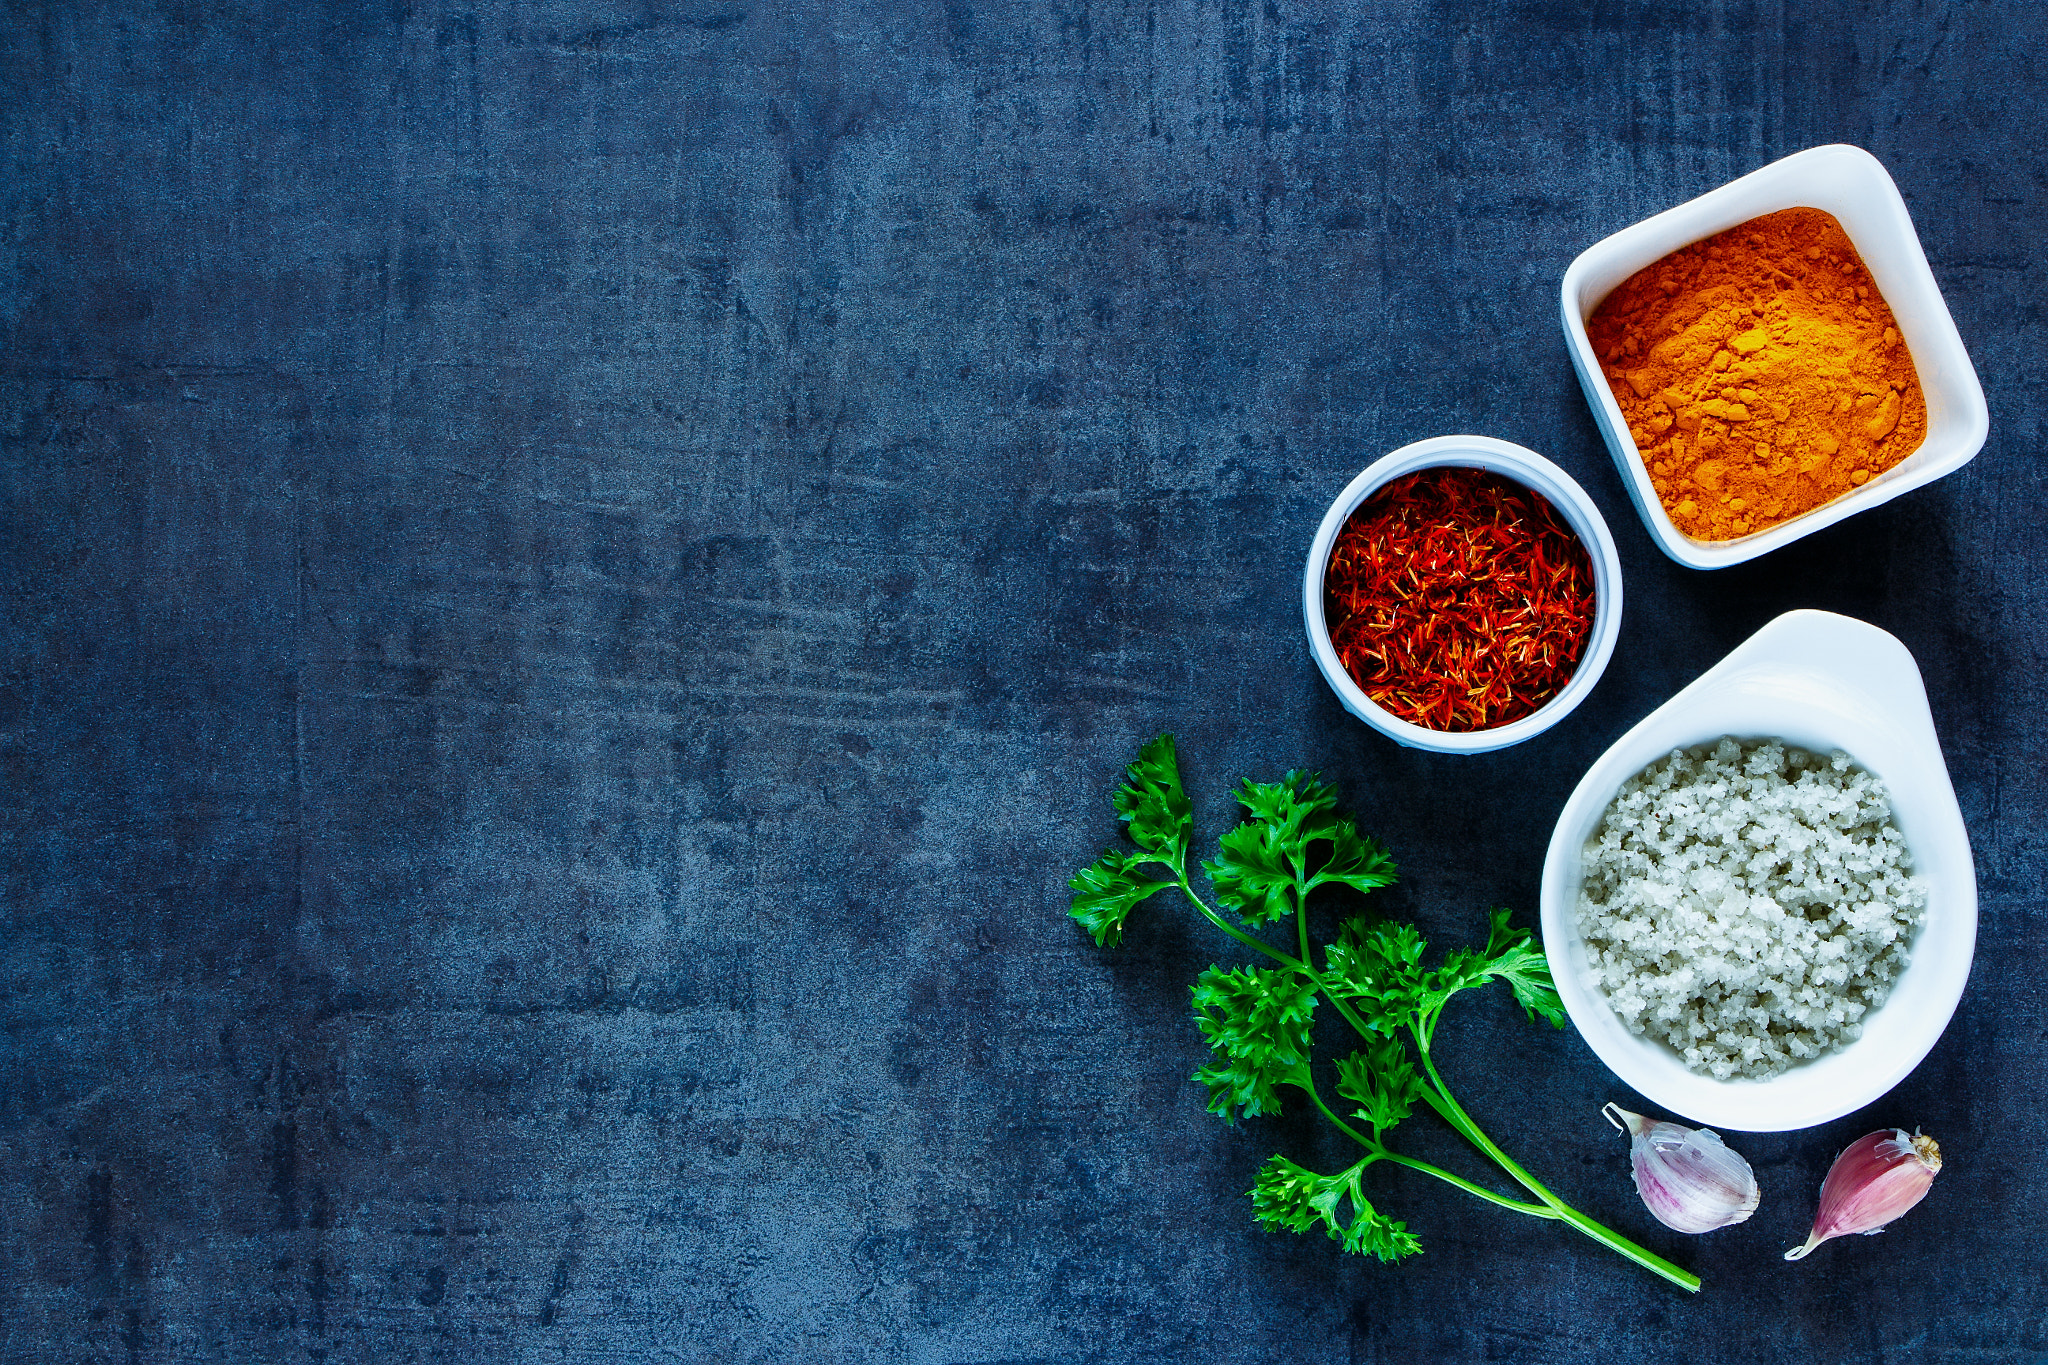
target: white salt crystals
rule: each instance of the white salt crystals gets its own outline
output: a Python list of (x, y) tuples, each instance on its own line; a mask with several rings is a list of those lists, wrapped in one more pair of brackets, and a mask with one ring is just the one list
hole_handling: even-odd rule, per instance
[(1883, 1002), (1906, 962), (1907, 946), (1927, 904), (1881, 783), (1842, 752), (1819, 756), (1773, 740), (1746, 743), (1725, 737), (1713, 746), (1676, 751), (1623, 784), (1588, 844), (1578, 918), (1596, 985), (1630, 1030), (1672, 1046), (1692, 1070), (1720, 1079), (1769, 1077), (1859, 1036), (1863, 1017)]

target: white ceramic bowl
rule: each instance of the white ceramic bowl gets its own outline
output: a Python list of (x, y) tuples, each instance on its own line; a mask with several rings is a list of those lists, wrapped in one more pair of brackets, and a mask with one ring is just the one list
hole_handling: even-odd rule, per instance
[[(1304, 619), (1314, 661), (1348, 711), (1404, 746), (1448, 753), (1482, 753), (1504, 748), (1540, 734), (1568, 715), (1589, 694), (1609, 662), (1619, 630), (1622, 601), (1620, 565), (1610, 529), (1583, 489), (1557, 466), (1526, 448), (1488, 437), (1459, 435), (1433, 438), (1405, 446), (1373, 463), (1350, 483), (1327, 510), (1309, 550), (1304, 577)], [(1530, 715), (1502, 726), (1467, 732), (1436, 731), (1401, 719), (1372, 701), (1345, 669), (1331, 641), (1324, 613), (1324, 577), (1336, 536), (1353, 510), (1383, 485), (1402, 475), (1438, 465), (1473, 467), (1492, 471), (1543, 495), (1559, 513), (1588, 550), (1595, 579), (1595, 619), (1576, 672), (1559, 694)]]
[[(1967, 834), (1939, 748), (1919, 671), (1907, 649), (1891, 635), (1867, 623), (1819, 611), (1794, 611), (1776, 619), (1618, 740), (1589, 770), (1563, 808), (1548, 849), (1541, 886), (1541, 929), (1557, 987), (1575, 1026), (1601, 1061), (1651, 1102), (1702, 1124), (1741, 1131), (1789, 1131), (1827, 1122), (1878, 1100), (1913, 1070), (1939, 1037), (1960, 1000), (1972, 961), (1977, 923), (1976, 882)], [(1674, 750), (1725, 737), (1774, 738), (1817, 752), (1841, 749), (1885, 783), (1916, 874), (1928, 884), (1929, 903), (1903, 972), (1886, 1002), (1866, 1017), (1860, 1039), (1767, 1080), (1718, 1081), (1687, 1069), (1674, 1049), (1629, 1032), (1593, 984), (1576, 916), (1585, 847), (1622, 782)]]
[[(1800, 152), (1608, 237), (1582, 252), (1567, 270), (1562, 285), (1563, 323), (1572, 360), (1595, 418), (1638, 511), (1665, 554), (1693, 568), (1719, 568), (1741, 563), (1938, 479), (1967, 463), (1983, 447), (1989, 419), (1981, 385), (1936, 284), (1902, 198), (1882, 164), (1861, 148), (1833, 144)], [(1609, 293), (1636, 272), (1678, 249), (1753, 218), (1792, 207), (1818, 208), (1837, 217), (1891, 308), (1916, 368), (1928, 407), (1928, 434), (1919, 449), (1858, 489), (1788, 521), (1733, 541), (1696, 541), (1677, 529), (1665, 511), (1588, 337), (1585, 322)]]

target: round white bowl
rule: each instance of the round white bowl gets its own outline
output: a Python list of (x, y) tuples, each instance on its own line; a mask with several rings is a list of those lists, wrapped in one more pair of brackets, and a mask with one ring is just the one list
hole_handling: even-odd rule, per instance
[[(1575, 709), (1593, 689), (1609, 661), (1619, 632), (1622, 602), (1620, 563), (1611, 533), (1599, 511), (1579, 485), (1554, 463), (1523, 447), (1484, 436), (1456, 435), (1428, 439), (1400, 448), (1370, 465), (1345, 488), (1326, 513), (1309, 550), (1304, 577), (1304, 619), (1314, 661), (1348, 711), (1404, 746), (1438, 752), (1476, 754), (1508, 747), (1543, 733)], [(1474, 467), (1496, 473), (1540, 494), (1558, 511), (1588, 551), (1595, 579), (1595, 618), (1576, 673), (1558, 695), (1530, 715), (1502, 726), (1467, 732), (1437, 731), (1403, 720), (1372, 701), (1345, 669), (1330, 639), (1324, 612), (1324, 578), (1334, 542), (1348, 516), (1381, 486), (1402, 475), (1437, 466)]]
[[(1904, 1079), (1931, 1049), (1956, 1009), (1972, 963), (1977, 923), (1976, 880), (1967, 835), (1938, 743), (1919, 671), (1903, 644), (1875, 626), (1831, 613), (1803, 609), (1779, 617), (1623, 736), (1588, 771), (1563, 808), (1549, 846), (1541, 884), (1541, 928), (1558, 991), (1577, 1030), (1600, 1059), (1624, 1082), (1660, 1107), (1715, 1128), (1757, 1132), (1798, 1130), (1826, 1122), (1876, 1101)], [(1886, 1002), (1866, 1017), (1858, 1040), (1770, 1079), (1721, 1081), (1690, 1071), (1672, 1048), (1630, 1032), (1593, 983), (1577, 919), (1585, 847), (1622, 782), (1674, 750), (1723, 738), (1776, 738), (1815, 752), (1842, 750), (1887, 785), (1898, 827), (1930, 898), (1903, 972)]]
[[(1942, 477), (1966, 464), (1983, 447), (1989, 417), (1981, 385), (1925, 257), (1903, 199), (1883, 165), (1862, 148), (1832, 144), (1797, 153), (1603, 239), (1574, 259), (1562, 282), (1562, 315), (1569, 353), (1597, 423), (1639, 513), (1659, 546), (1673, 559), (1694, 568), (1720, 568), (1742, 563)], [(1671, 523), (1587, 336), (1586, 321), (1617, 285), (1675, 250), (1756, 217), (1795, 206), (1826, 210), (1840, 222), (1891, 310), (1916, 368), (1928, 407), (1928, 435), (1917, 450), (1861, 487), (1798, 517), (1732, 541), (1692, 540)]]

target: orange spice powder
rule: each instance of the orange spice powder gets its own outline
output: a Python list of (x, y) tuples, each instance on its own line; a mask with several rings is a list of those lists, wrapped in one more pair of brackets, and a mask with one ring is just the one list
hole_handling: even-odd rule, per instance
[(1626, 280), (1598, 306), (1588, 324), (1590, 338), (1665, 509), (1681, 532), (1699, 541), (1733, 540), (1801, 515), (1865, 483), (1918, 448), (1927, 432), (1927, 408), (1917, 374), (1891, 312), (1837, 219), (1821, 210), (1797, 208), (1764, 215), (1674, 252)]

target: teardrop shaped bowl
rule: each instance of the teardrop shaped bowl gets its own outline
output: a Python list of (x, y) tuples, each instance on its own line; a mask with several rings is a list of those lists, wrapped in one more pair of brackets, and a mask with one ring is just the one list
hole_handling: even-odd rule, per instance
[[(1541, 889), (1541, 928), (1559, 992), (1576, 1028), (1598, 1057), (1647, 1100), (1698, 1123), (1737, 1131), (1792, 1131), (1821, 1124), (1874, 1102), (1905, 1078), (1935, 1045), (1959, 1002), (1973, 958), (1977, 921), (1976, 881), (1967, 834), (1936, 736), (1921, 675), (1909, 651), (1894, 636), (1866, 623), (1831, 613), (1801, 609), (1777, 618), (1616, 741), (1582, 778), (1560, 815), (1546, 856)], [(1888, 787), (1898, 830), (1928, 891), (1928, 907), (1890, 997), (1864, 1019), (1860, 1038), (1769, 1079), (1724, 1081), (1691, 1071), (1671, 1047), (1630, 1032), (1594, 983), (1577, 918), (1585, 849), (1622, 782), (1676, 749), (1710, 743), (1724, 736), (1747, 740), (1774, 738), (1818, 753), (1841, 749)]]

